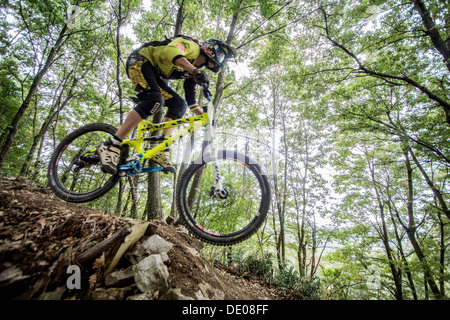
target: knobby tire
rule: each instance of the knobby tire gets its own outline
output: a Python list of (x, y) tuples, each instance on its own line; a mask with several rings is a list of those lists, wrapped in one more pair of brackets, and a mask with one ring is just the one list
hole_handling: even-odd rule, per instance
[[(190, 164), (183, 174), (178, 184), (177, 193), (177, 207), (184, 224), (194, 235), (203, 241), (216, 245), (220, 245), (224, 246), (231, 245), (244, 241), (254, 234), (259, 228), (266, 218), (270, 203), (270, 187), (267, 178), (258, 164), (257, 164), (248, 157), (235, 151), (223, 150), (218, 151), (218, 158), (227, 163), (232, 162), (234, 166), (240, 167), (241, 166), (246, 175), (254, 182), (254, 189), (258, 189), (258, 197), (256, 194), (248, 195), (248, 199), (243, 196), (243, 194), (239, 194), (239, 199), (229, 200), (232, 201), (242, 201), (259, 203), (258, 209), (255, 206), (246, 221), (242, 223), (238, 230), (229, 230), (230, 232), (221, 233), (208, 230), (208, 226), (215, 215), (214, 209), (205, 217), (203, 222), (200, 222), (200, 218), (197, 211), (191, 203), (192, 208), (189, 207), (189, 198), (193, 193), (190, 188), (195, 190), (199, 194), (203, 192), (203, 196), (208, 190), (200, 190), (203, 189), (208, 189), (210, 185), (201, 186), (196, 189), (196, 186), (191, 188), (194, 182), (199, 176), (204, 175), (201, 171), (213, 162), (213, 159), (197, 160)], [(226, 205), (219, 209), (225, 211), (221, 217), (217, 216), (217, 222), (221, 219), (239, 219), (239, 216), (232, 217), (232, 213), (237, 211), (229, 209), (229, 218), (227, 215)], [(241, 186), (230, 187), (235, 190)], [(228, 172), (221, 172), (221, 175), (226, 175)], [(232, 220), (229, 224), (233, 224)]]
[[(50, 187), (55, 194), (60, 198), (68, 202), (81, 203), (94, 200), (104, 195), (112, 189), (121, 178), (118, 174), (114, 175), (104, 174), (106, 182), (94, 190), (86, 192), (80, 192), (69, 190), (63, 182), (62, 182), (59, 174), (62, 174), (63, 169), (60, 161), (64, 161), (64, 154), (69, 146), (77, 139), (79, 139), (84, 135), (97, 132), (105, 134), (105, 137), (110, 135), (111, 136), (118, 130), (111, 125), (102, 123), (92, 123), (79, 128), (67, 135), (59, 144), (54, 151), (49, 164), (48, 173), (48, 179)], [(127, 152), (122, 151), (121, 158), (121, 162), (128, 156)], [(99, 145), (89, 145), (90, 148), (97, 148)], [(100, 143), (103, 141), (96, 141), (96, 143)], [(65, 174), (69, 174), (69, 172), (65, 172)]]

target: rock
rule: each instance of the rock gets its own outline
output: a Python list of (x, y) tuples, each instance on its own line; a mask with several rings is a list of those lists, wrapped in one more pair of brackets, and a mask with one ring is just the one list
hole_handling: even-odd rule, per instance
[(162, 259), (160, 255), (156, 254), (152, 254), (142, 260), (137, 264), (133, 266), (134, 276), (136, 284), (140, 291), (144, 293), (150, 293), (153, 295), (157, 290), (163, 295), (168, 289), (168, 282), (169, 272), (167, 268), (164, 264)]
[(200, 258), (201, 256), (201, 254), (196, 250), (192, 247), (187, 245), (185, 245), (183, 246), (184, 250), (185, 250), (190, 254), (196, 258)]
[(154, 300), (154, 298), (153, 294), (149, 293), (140, 293), (142, 294), (138, 294), (127, 297), (127, 300)]
[[(199, 284), (199, 286), (200, 290), (196, 292), (196, 296), (198, 300), (223, 300), (225, 296), (225, 294), (221, 285), (217, 288), (212, 287), (210, 283), (204, 282), (203, 282)], [(220, 284), (216, 281), (213, 281), (213, 283), (218, 284)]]
[(105, 285), (108, 287), (120, 287), (124, 286), (129, 285), (134, 282), (134, 274), (133, 267), (131, 266), (125, 269), (120, 269), (111, 273), (106, 276), (105, 281)]
[(130, 219), (128, 223), (131, 229), (131, 233), (127, 235), (122, 244), (121, 244), (112, 260), (104, 273), (108, 274), (113, 271), (125, 253), (148, 232), (148, 229), (150, 225), (150, 222), (144, 222)]
[(149, 253), (156, 254), (160, 254), (164, 252), (167, 252), (171, 250), (173, 246), (173, 244), (165, 240), (158, 235), (154, 235), (150, 237), (143, 243), (145, 244), (144, 248), (147, 248)]
[(193, 238), (191, 244), (199, 253), (203, 248), (203, 242), (200, 240), (196, 238)]
[(175, 222), (175, 218), (172, 216), (168, 216), (165, 221), (167, 221), (165, 222), (169, 225), (173, 225)]
[(129, 287), (123, 288), (98, 288), (93, 291), (91, 297), (92, 300), (124, 300), (124, 299), (128, 292), (134, 288), (134, 285)]
[(38, 299), (40, 300), (61, 300), (67, 288), (66, 286), (63, 286), (56, 288), (54, 291), (46, 292)]
[(160, 255), (164, 263), (168, 263), (169, 261), (170, 260), (168, 255), (167, 252), (162, 252)]
[(166, 253), (172, 249), (173, 244), (163, 239), (158, 235), (156, 234), (149, 237), (144, 240), (137, 242), (133, 248), (128, 251), (125, 255), (128, 260), (133, 264), (136, 264), (145, 257), (146, 257), (152, 254), (161, 254)]
[(154, 223), (151, 222), (150, 221), (146, 232), (145, 235), (150, 237), (151, 236), (155, 234), (156, 234), (157, 228), (158, 230), (158, 225)]
[(161, 300), (194, 300), (194, 298), (187, 296), (183, 295), (180, 288), (172, 288), (166, 292), (161, 298)]
[(4, 270), (0, 273), (0, 283), (1, 287), (10, 285), (13, 283), (21, 281), (26, 279), (30, 277), (29, 275), (23, 275), (22, 270), (16, 266), (12, 266)]

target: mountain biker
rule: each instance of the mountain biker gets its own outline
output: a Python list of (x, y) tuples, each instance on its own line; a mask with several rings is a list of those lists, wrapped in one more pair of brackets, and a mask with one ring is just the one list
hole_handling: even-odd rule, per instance
[[(197, 84), (202, 85), (209, 83), (208, 74), (200, 68), (205, 67), (215, 73), (221, 72), (228, 60), (236, 57), (236, 50), (219, 39), (208, 39), (200, 43), (192, 38), (182, 35), (163, 41), (155, 41), (147, 43), (131, 53), (126, 62), (126, 70), (138, 98), (138, 103), (130, 112), (122, 125), (111, 139), (101, 144), (96, 150), (100, 157), (103, 171), (112, 174), (116, 174), (120, 155), (122, 140), (137, 126), (140, 121), (157, 112), (164, 106), (168, 108), (163, 122), (179, 119), (183, 117), (188, 107), (194, 114), (199, 115), (203, 112), (196, 102), (195, 89)], [(169, 148), (156, 154), (152, 159), (166, 170), (174, 173), (175, 169), (169, 160)], [(185, 100), (167, 85), (165, 80), (184, 79)], [(169, 135), (173, 132), (174, 128), (163, 129), (162, 135)]]

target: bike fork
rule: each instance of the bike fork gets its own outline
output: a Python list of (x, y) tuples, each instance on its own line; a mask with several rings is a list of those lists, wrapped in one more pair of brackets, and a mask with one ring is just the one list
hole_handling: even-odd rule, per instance
[(215, 147), (213, 136), (213, 128), (210, 124), (205, 127), (205, 137), (202, 154), (205, 156), (206, 147), (209, 147), (209, 152), (212, 159), (212, 165), (215, 183), (215, 185), (211, 191), (211, 196), (217, 197), (221, 199), (226, 199), (229, 193), (223, 188), (221, 178), (220, 170), (218, 164), (217, 165), (218, 160), (218, 156), (217, 151)]

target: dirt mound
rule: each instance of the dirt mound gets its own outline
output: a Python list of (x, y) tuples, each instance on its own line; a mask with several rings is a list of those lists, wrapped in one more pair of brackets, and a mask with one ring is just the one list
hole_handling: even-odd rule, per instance
[[(38, 186), (32, 181), (20, 178), (0, 178), (0, 297), (7, 299), (126, 299), (137, 296), (148, 299), (162, 299), (161, 292), (157, 291), (150, 295), (142, 295), (136, 283), (129, 283), (125, 286), (111, 288), (105, 285), (105, 267), (117, 252), (120, 242), (109, 247), (94, 259), (84, 261), (81, 265), (81, 289), (71, 290), (67, 289), (68, 266), (78, 264), (77, 258), (113, 239), (130, 224), (129, 220), (104, 215), (83, 206), (64, 202), (53, 196), (49, 190)], [(199, 297), (208, 299), (249, 300), (280, 299), (280, 292), (257, 281), (250, 281), (222, 270), (216, 269), (198, 252), (201, 245), (198, 240), (188, 235), (183, 227), (170, 225), (163, 221), (151, 221), (151, 232), (146, 231), (146, 236), (157, 235), (172, 245), (164, 264), (168, 274), (166, 290), (174, 294), (164, 294), (165, 299), (174, 298), (175, 291), (181, 296), (195, 299)], [(131, 263), (122, 258), (115, 268), (125, 274)]]

